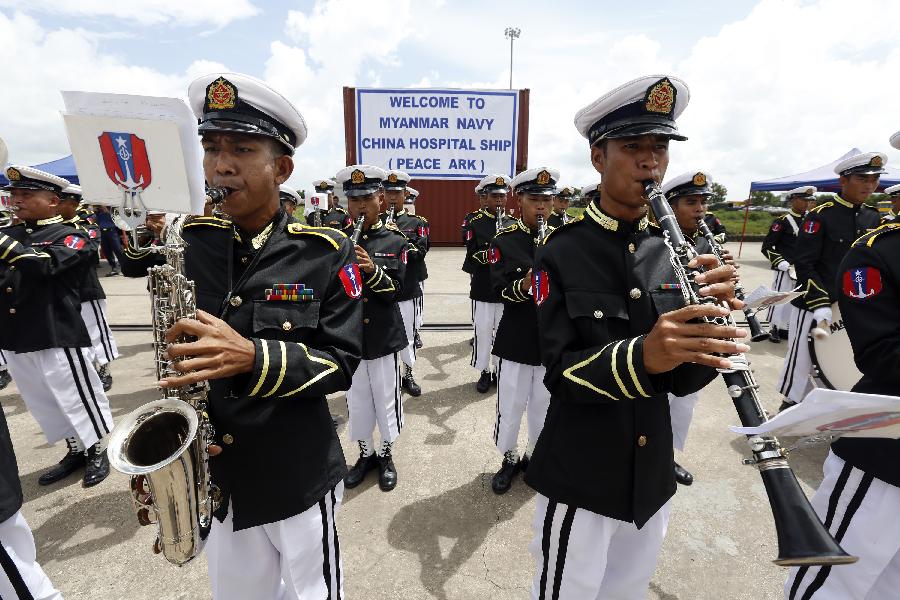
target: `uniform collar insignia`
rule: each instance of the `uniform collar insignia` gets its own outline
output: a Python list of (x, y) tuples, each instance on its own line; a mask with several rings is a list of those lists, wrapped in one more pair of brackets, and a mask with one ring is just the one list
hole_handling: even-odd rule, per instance
[(57, 216), (50, 218), (36, 221), (36, 226), (42, 226), (51, 224), (56, 223), (60, 223), (64, 221), (61, 216)]
[(236, 88), (233, 84), (223, 77), (219, 77), (207, 87), (206, 102), (206, 111), (219, 110), (229, 110), (235, 108), (237, 100), (237, 92)]
[(853, 208), (854, 206), (853, 204), (847, 201), (842, 198), (837, 194), (836, 193), (833, 197), (836, 203), (843, 206)]
[(799, 214), (792, 210), (791, 211), (790, 209), (788, 214), (797, 218), (799, 218), (803, 216)]
[(531, 232), (530, 228), (520, 219), (517, 220), (518, 227), (527, 233), (531, 233)]
[(371, 227), (368, 228), (368, 231), (371, 231), (376, 230), (381, 228), (383, 224), (380, 220), (376, 220)]
[(603, 212), (596, 203), (591, 202), (585, 210), (584, 213), (605, 229), (612, 231), (644, 231), (649, 225), (649, 219), (646, 214), (637, 221), (630, 223), (610, 216)]

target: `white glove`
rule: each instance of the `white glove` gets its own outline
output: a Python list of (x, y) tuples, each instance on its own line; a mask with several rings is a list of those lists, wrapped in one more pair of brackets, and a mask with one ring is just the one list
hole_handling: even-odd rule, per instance
[(830, 307), (821, 307), (823, 308), (818, 308), (813, 311), (813, 318), (816, 323), (820, 323), (824, 320), (830, 323), (832, 322), (832, 311)]
[(790, 263), (784, 260), (781, 260), (776, 266), (776, 267), (779, 271), (786, 272), (790, 269)]

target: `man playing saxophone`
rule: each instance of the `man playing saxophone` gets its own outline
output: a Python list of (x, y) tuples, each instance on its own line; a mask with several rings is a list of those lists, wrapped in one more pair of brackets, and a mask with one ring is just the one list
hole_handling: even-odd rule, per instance
[[(334, 598), (342, 596), (342, 572), (335, 514), (341, 502), (346, 464), (325, 398), (326, 394), (347, 389), (360, 358), (362, 310), (352, 247), (343, 232), (296, 223), (279, 205), (279, 186), (292, 174), (294, 149), (304, 142), (308, 129), (297, 108), (264, 83), (244, 75), (221, 72), (196, 79), (189, 88), (191, 106), (200, 121), (205, 176), (209, 185), (228, 190), (220, 209), (229, 218), (199, 217), (189, 219), (183, 227), (185, 275), (196, 285), (197, 319), (181, 319), (166, 333), (168, 359), (180, 359), (175, 368), (183, 374), (160, 380), (162, 388), (209, 380), (208, 409), (216, 440), (210, 447), (211, 482), (222, 492), (206, 547), (213, 596), (217, 599), (296, 597)], [(155, 255), (130, 248), (125, 265), (125, 274), (142, 274)], [(171, 343), (186, 334), (197, 339), (187, 343)]]

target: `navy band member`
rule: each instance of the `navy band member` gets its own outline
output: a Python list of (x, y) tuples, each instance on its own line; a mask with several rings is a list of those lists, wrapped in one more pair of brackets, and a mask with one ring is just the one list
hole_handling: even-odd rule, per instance
[[(601, 196), (586, 208), (584, 218), (551, 233), (537, 254), (535, 302), (538, 306), (541, 348), (552, 403), (525, 478), (538, 493), (530, 550), (537, 566), (531, 594), (533, 599), (645, 598), (666, 528), (670, 499), (674, 492), (672, 433), (667, 392), (682, 396), (700, 389), (716, 376), (714, 368), (731, 364), (712, 352), (728, 354), (748, 347), (726, 339), (745, 335), (739, 328), (689, 323), (699, 315), (724, 316), (728, 310), (717, 305), (683, 306), (681, 292), (671, 287), (675, 278), (662, 239), (650, 236), (642, 181), (652, 178), (659, 182), (666, 173), (669, 139), (684, 139), (673, 121), (688, 103), (688, 87), (675, 77), (651, 76), (635, 80), (600, 98), (577, 114), (576, 126), (590, 142), (591, 161), (602, 176)], [(733, 266), (725, 265), (699, 275), (703, 294), (733, 297)], [(715, 257), (706, 254), (697, 261), (706, 266), (717, 265)]]
[[(467, 240), (467, 232), (471, 219), (482, 211), (486, 209), (487, 205), (487, 195), (483, 187), (483, 182), (488, 178), (484, 178), (475, 187), (474, 192), (479, 203), (479, 208), (466, 214), (463, 219), (461, 227), (461, 238), (464, 245)], [(463, 268), (464, 272), (466, 269), (466, 265), (464, 262)]]
[[(324, 179), (314, 182), (315, 192), (319, 194), (327, 194), (327, 207), (320, 207), (321, 221), (322, 225), (342, 230), (350, 224), (350, 218), (348, 212), (338, 204), (338, 198), (335, 192), (336, 182), (332, 179)], [(313, 214), (311, 212), (307, 217), (307, 222), (312, 223)]]
[(21, 511), (23, 496), (15, 454), (4, 411), (0, 409), (0, 493), (0, 565), (0, 598), (9, 599), (24, 599), (37, 598), (43, 600), (62, 600), (62, 595), (56, 590), (44, 571), (36, 561), (36, 550), (32, 532)]
[(891, 209), (881, 218), (881, 224), (893, 222), (897, 220), (898, 216), (900, 216), (900, 184), (886, 188), (884, 191), (889, 197), (891, 204)]
[(279, 186), (279, 197), (282, 209), (284, 210), (286, 214), (292, 217), (297, 207), (301, 201), (301, 197), (294, 189), (283, 184)]
[(79, 185), (71, 185), (63, 190), (57, 212), (66, 223), (86, 234), (92, 247), (92, 259), (89, 265), (85, 265), (79, 293), (81, 301), (81, 314), (91, 338), (93, 354), (92, 360), (106, 392), (111, 389), (113, 380), (109, 370), (109, 363), (117, 358), (119, 354), (116, 342), (108, 323), (106, 305), (106, 294), (99, 281), (97, 270), (99, 263), (100, 231), (96, 223), (85, 218), (78, 210), (83, 196)]
[[(423, 343), (420, 334), (423, 325), (424, 317), (424, 296), (425, 280), (428, 276), (427, 270), (427, 266), (423, 260), (421, 266), (420, 279), (418, 284), (422, 291), (422, 295), (417, 300), (417, 304), (415, 314), (414, 337), (414, 346), (417, 350), (423, 348)], [(416, 209), (415, 204), (419, 195), (419, 191), (407, 185), (407, 198), (406, 202), (408, 206), (407, 211), (410, 215), (416, 215)], [(424, 230), (417, 232), (423, 234), (426, 239), (426, 253), (430, 246), (430, 226), (423, 216), (424, 226)]]
[(486, 393), (496, 380), (496, 375), (491, 368), (491, 350), (504, 307), (491, 282), (488, 254), (490, 242), (498, 232), (516, 221), (505, 213), (510, 180), (506, 175), (495, 174), (486, 176), (480, 183), (480, 190), (485, 196), (485, 207), (471, 218), (465, 231), (466, 241), (466, 258), (462, 269), (471, 275), (470, 298), (473, 302), (474, 343), (470, 363), (480, 374), (476, 386), (477, 392)]
[[(169, 341), (184, 333), (198, 337), (196, 342), (170, 346), (169, 355), (187, 357), (177, 368), (190, 373), (161, 382), (173, 386), (209, 379), (209, 415), (216, 432), (216, 444), (210, 447), (212, 480), (223, 494), (206, 548), (213, 597), (218, 600), (291, 596), (324, 598), (341, 596), (342, 576), (340, 548), (334, 519), (342, 498), (346, 462), (324, 396), (348, 388), (361, 353), (361, 303), (346, 274), (354, 270), (352, 246), (343, 234), (330, 228), (315, 228), (296, 222), (281, 209), (278, 187), (292, 175), (294, 149), (304, 142), (308, 130), (301, 114), (287, 99), (258, 79), (235, 73), (215, 73), (196, 79), (188, 89), (192, 107), (199, 120), (207, 184), (229, 189), (221, 208), (229, 218), (201, 217), (189, 219), (184, 226), (186, 276), (196, 282), (198, 320), (181, 319), (166, 335)], [(156, 256), (129, 249), (126, 275), (142, 275)]]
[[(845, 437), (833, 443), (823, 466), (824, 477), (811, 502), (820, 518), (835, 538), (848, 553), (859, 556), (859, 562), (833, 569), (829, 567), (792, 568), (785, 586), (785, 598), (826, 600), (895, 598), (900, 580), (900, 484), (900, 440)], [(899, 224), (888, 224), (858, 239), (840, 263), (836, 276), (837, 298), (844, 324), (853, 349), (854, 361), (864, 376), (853, 388), (853, 392), (897, 396), (900, 392), (900, 229)]]
[[(539, 234), (537, 219), (539, 214), (546, 221), (552, 210), (552, 199), (557, 191), (558, 171), (548, 167), (537, 167), (518, 174), (511, 183), (519, 205), (520, 218), (498, 234), (491, 243), (489, 257), (492, 285), (502, 300), (504, 308), (493, 346), (493, 353), (498, 359), (498, 386), (496, 419), (493, 432), (493, 441), (503, 457), (500, 470), (493, 476), (491, 483), (494, 493), (502, 494), (509, 490), (513, 478), (520, 469), (525, 469), (543, 425), (551, 395), (544, 384), (545, 370), (541, 363), (536, 307), (533, 300), (532, 277), (536, 246)], [(525, 453), (520, 462), (517, 446), (521, 420), (526, 413), (528, 441)]]
[(727, 240), (727, 230), (723, 223), (711, 212), (705, 212), (703, 218), (713, 234), (715, 240), (720, 244), (724, 244)]
[(570, 202), (575, 196), (573, 187), (563, 185), (553, 197), (552, 204), (552, 212), (547, 219), (547, 224), (555, 229), (571, 220), (567, 212)]
[[(416, 358), (416, 323), (423, 291), (420, 283), (428, 276), (425, 264), (425, 256), (429, 248), (429, 242), (427, 233), (428, 223), (423, 217), (406, 212), (407, 185), (410, 179), (407, 173), (397, 170), (386, 171), (386, 178), (383, 182), (384, 196), (386, 203), (385, 211), (379, 216), (386, 225), (390, 216), (392, 225), (405, 236), (409, 243), (408, 259), (402, 292), (397, 299), (409, 345), (400, 352), (400, 357), (405, 366), (401, 381), (401, 387), (414, 397), (421, 396), (421, 388), (414, 378), (413, 369)], [(389, 214), (393, 207), (393, 215)]]
[[(383, 200), (382, 182), (387, 176), (381, 168), (365, 165), (354, 165), (341, 170), (336, 177), (348, 199), (348, 207), (353, 224), (364, 215), (362, 233), (355, 248), (358, 267), (354, 273), (355, 285), (360, 288), (364, 307), (362, 317), (362, 361), (353, 376), (352, 384), (347, 393), (350, 438), (358, 443), (361, 455), (344, 480), (348, 489), (359, 485), (369, 471), (379, 468), (379, 487), (384, 491), (393, 490), (397, 483), (397, 471), (392, 459), (392, 447), (399, 436), (404, 422), (400, 374), (399, 352), (409, 345), (397, 300), (403, 292), (409, 246), (405, 237), (395, 227), (384, 225), (379, 218)], [(373, 435), (376, 425), (381, 437), (380, 454), (376, 454)], [(346, 231), (349, 236), (353, 230), (352, 225)]]
[[(810, 202), (814, 202), (817, 188), (813, 186), (802, 186), (788, 191), (786, 197), (790, 204), (789, 212), (773, 220), (768, 232), (762, 244), (761, 251), (769, 262), (774, 274), (772, 290), (785, 292), (792, 291), (796, 286), (796, 279), (791, 276), (790, 267), (794, 264), (797, 239), (803, 219), (808, 209)], [(768, 308), (767, 320), (771, 325), (769, 340), (777, 344), (787, 334), (791, 305), (786, 303)]]
[(87, 487), (101, 483), (109, 474), (109, 464), (100, 443), (112, 430), (113, 424), (109, 403), (91, 359), (93, 354), (90, 336), (82, 318), (79, 292), (87, 268), (93, 268), (93, 247), (86, 231), (74, 229), (56, 214), (60, 195), (69, 184), (66, 180), (30, 167), (10, 167), (6, 171), (12, 204), (21, 223), (0, 230), (0, 311), (0, 346), (5, 352), (10, 372), (28, 409), (39, 423), (49, 444), (66, 439), (67, 453), (59, 463), (39, 477), (38, 484), (49, 485), (84, 467), (83, 485)]
[(784, 398), (781, 410), (803, 400), (813, 386), (811, 378), (812, 363), (806, 338), (815, 321), (832, 321), (832, 306), (837, 300), (835, 283), (839, 264), (855, 239), (878, 226), (880, 218), (876, 209), (863, 204), (877, 188), (887, 160), (883, 153), (863, 153), (848, 158), (835, 165), (834, 172), (839, 175), (841, 192), (830, 201), (818, 205), (805, 215), (798, 234), (795, 257), (797, 283), (804, 295), (792, 301), (788, 341), (789, 347), (779, 377), (778, 390)]

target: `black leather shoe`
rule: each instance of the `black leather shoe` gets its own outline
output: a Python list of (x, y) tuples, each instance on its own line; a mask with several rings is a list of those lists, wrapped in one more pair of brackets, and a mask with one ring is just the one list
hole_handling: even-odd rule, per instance
[(520, 461), (520, 469), (523, 473), (526, 472), (530, 462), (529, 456), (527, 454), (523, 455)]
[(420, 336), (418, 331), (416, 331), (414, 337), (414, 345), (415, 349), (420, 349), (423, 347), (423, 343)]
[(379, 479), (379, 486), (382, 491), (391, 491), (397, 486), (397, 472), (390, 454), (378, 457)]
[(507, 492), (510, 488), (513, 477), (520, 471), (520, 461), (515, 457), (507, 453), (499, 471), (492, 477), (491, 484), (492, 489), (495, 494), (501, 495)]
[(0, 373), (0, 390), (5, 389), (12, 380), (11, 376), (5, 368)]
[(687, 486), (691, 485), (693, 483), (694, 479), (693, 475), (676, 462), (674, 464), (674, 472), (676, 481), (680, 484)]
[(482, 371), (479, 379), (476, 385), (476, 390), (480, 393), (487, 393), (491, 385), (491, 373), (488, 371)]
[(788, 340), (789, 333), (787, 329), (779, 329), (779, 333), (780, 337), (784, 340)]
[(781, 404), (778, 410), (779, 413), (783, 411), (796, 405), (796, 403), (788, 400), (784, 400)]
[(109, 372), (108, 364), (98, 367), (97, 372), (102, 384), (104, 392), (110, 392), (113, 382), (113, 378)]
[(353, 488), (359, 485), (364, 479), (367, 473), (378, 467), (378, 457), (374, 454), (367, 456), (361, 456), (345, 477), (344, 482), (346, 488)]
[(91, 487), (100, 483), (107, 478), (110, 472), (110, 465), (107, 456), (106, 450), (101, 450), (99, 442), (87, 450), (87, 461), (85, 473), (83, 480), (83, 488)]
[(409, 366), (406, 366), (405, 374), (401, 379), (401, 387), (408, 392), (411, 396), (416, 397), (420, 396), (422, 392), (421, 388), (417, 383), (414, 378), (412, 370)]
[(769, 333), (769, 341), (775, 343), (780, 343), (782, 340), (779, 331), (777, 327), (773, 327)]
[(84, 451), (77, 450), (73, 440), (67, 438), (68, 452), (58, 464), (41, 475), (38, 480), (38, 484), (44, 486), (49, 485), (65, 478), (71, 474), (85, 467), (87, 460)]
[(491, 385), (495, 388), (498, 384), (498, 380), (496, 372), (491, 371), (490, 375), (491, 379)]

